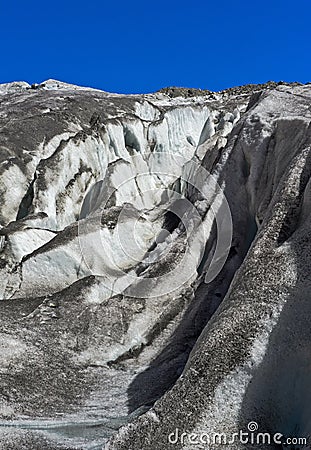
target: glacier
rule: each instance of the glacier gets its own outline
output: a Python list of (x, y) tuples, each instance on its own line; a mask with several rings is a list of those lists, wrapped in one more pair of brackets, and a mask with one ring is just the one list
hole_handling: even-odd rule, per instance
[[(309, 322), (311, 126), (311, 84), (269, 82), (263, 85), (250, 85), (216, 92), (171, 88), (150, 94), (121, 95), (49, 80), (37, 85), (18, 82), (0, 85), (0, 322), (0, 388), (0, 449), (66, 449), (149, 450), (201, 448), (186, 439), (173, 444), (167, 439), (177, 428), (182, 434), (212, 432), (231, 436), (255, 422), (262, 433), (308, 437), (310, 433), (310, 351)], [(233, 442), (229, 449), (268, 448), (257, 444)], [(202, 448), (217, 448), (222, 444), (205, 444)]]

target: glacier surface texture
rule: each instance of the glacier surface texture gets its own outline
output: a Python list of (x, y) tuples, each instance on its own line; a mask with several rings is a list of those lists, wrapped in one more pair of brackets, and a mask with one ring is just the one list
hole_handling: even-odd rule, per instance
[[(229, 89), (218, 93), (180, 88), (168, 88), (152, 94), (120, 95), (49, 80), (37, 86), (18, 81), (0, 86), (0, 450), (74, 450), (106, 450), (281, 449), (289, 437), (311, 436), (311, 151), (311, 85), (271, 83)], [(235, 439), (226, 444), (210, 440), (213, 433), (229, 440), (241, 431), (252, 432), (254, 442)], [(255, 438), (260, 433), (282, 435), (282, 443), (258, 443)], [(305, 443), (288, 448), (311, 448)]]

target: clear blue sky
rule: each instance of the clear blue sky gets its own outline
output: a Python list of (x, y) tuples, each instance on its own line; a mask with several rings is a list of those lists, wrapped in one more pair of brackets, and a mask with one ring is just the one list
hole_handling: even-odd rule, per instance
[(165, 0), (150, 1), (96, 0), (81, 1), (63, 0), (36, 1), (0, 0), (0, 40), (1, 44), (0, 69), (0, 82), (23, 80), (33, 83), (53, 78), (77, 84), (96, 87), (109, 91), (129, 93), (150, 92), (166, 86), (182, 86), (216, 90), (241, 84), (264, 82), (268, 80), (311, 81), (311, 30), (311, 0), (247, 0), (192, 0), (187, 1)]

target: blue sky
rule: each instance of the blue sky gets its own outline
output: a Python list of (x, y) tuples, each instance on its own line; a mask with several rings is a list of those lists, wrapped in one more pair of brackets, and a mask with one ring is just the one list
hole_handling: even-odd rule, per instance
[(0, 82), (23, 80), (33, 83), (53, 78), (77, 84), (100, 88), (108, 91), (129, 93), (150, 92), (166, 86), (182, 86), (218, 90), (237, 85), (264, 82), (270, 80), (298, 81), (305, 82), (310, 81), (311, 5), (311, 0), (273, 0), (249, 1), (241, 0), (191, 1), (159, 0), (155, 1), (91, 0), (87, 1), (57, 0), (42, 2), (36, 1), (0, 0), (0, 39), (1, 45)]

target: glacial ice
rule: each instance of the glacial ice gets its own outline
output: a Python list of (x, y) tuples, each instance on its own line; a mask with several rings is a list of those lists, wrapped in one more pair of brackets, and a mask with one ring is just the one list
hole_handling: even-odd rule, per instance
[[(0, 149), (0, 251), (1, 339), (0, 440), (9, 448), (72, 449), (106, 445), (106, 449), (168, 449), (167, 436), (176, 428), (197, 433), (202, 429), (231, 435), (256, 420), (261, 432), (310, 435), (309, 383), (310, 309), (308, 300), (310, 257), (310, 85), (267, 84), (187, 97), (182, 89), (177, 97), (164, 92), (125, 96), (49, 80), (33, 87), (24, 82), (0, 85)], [(84, 424), (83, 433), (72, 427), (74, 423)], [(174, 448), (194, 448), (188, 443)], [(232, 449), (244, 448), (238, 441)]]

